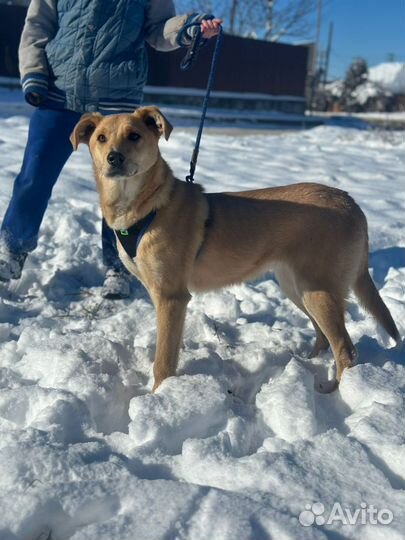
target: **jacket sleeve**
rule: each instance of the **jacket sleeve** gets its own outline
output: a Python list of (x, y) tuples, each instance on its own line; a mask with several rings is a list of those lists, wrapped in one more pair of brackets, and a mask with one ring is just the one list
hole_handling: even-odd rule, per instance
[(191, 22), (200, 22), (204, 19), (209, 19), (214, 17), (208, 14), (204, 14), (192, 13), (176, 16), (174, 5), (172, 0), (150, 0), (146, 9), (145, 32), (145, 39), (153, 48), (163, 51), (168, 51), (176, 49), (180, 47), (189, 45), (193, 34), (191, 28), (184, 32), (184, 26)]
[(31, 0), (28, 10), (21, 38), (19, 49), (19, 67), (23, 91), (26, 97), (30, 93), (36, 92), (45, 98), (48, 92), (49, 74), (48, 64), (45, 51), (45, 47), (49, 41), (53, 38), (57, 31), (58, 27), (58, 22), (56, 6), (56, 0)]

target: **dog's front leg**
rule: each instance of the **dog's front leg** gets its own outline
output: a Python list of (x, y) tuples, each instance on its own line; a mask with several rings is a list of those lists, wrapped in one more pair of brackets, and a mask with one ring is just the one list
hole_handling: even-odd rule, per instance
[(187, 290), (186, 292), (173, 295), (159, 295), (153, 299), (156, 308), (157, 322), (157, 341), (154, 368), (154, 384), (152, 392), (156, 390), (163, 380), (170, 376), (175, 375), (186, 312), (187, 305), (191, 297)]

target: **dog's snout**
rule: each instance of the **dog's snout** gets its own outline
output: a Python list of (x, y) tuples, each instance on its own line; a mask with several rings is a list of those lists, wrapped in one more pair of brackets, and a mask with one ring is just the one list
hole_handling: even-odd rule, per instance
[(115, 167), (120, 167), (123, 163), (125, 159), (124, 155), (119, 152), (115, 151), (111, 151), (107, 156), (107, 162), (111, 165)]

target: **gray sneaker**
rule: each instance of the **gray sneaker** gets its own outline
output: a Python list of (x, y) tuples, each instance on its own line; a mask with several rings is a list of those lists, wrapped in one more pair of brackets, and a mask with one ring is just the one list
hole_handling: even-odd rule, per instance
[(124, 271), (117, 270), (113, 269), (108, 269), (106, 273), (105, 279), (102, 287), (101, 294), (104, 298), (109, 299), (124, 299), (129, 297), (131, 293), (131, 286), (130, 284), (131, 278), (130, 274)]
[(12, 279), (19, 279), (21, 276), (22, 270), (28, 253), (14, 253), (10, 251), (4, 244), (0, 250), (0, 281), (4, 281), (6, 282)]

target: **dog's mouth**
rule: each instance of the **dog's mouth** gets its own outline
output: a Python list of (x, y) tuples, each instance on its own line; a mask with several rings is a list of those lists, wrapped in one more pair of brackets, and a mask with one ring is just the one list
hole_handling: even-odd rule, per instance
[(106, 168), (103, 176), (107, 178), (112, 179), (118, 180), (122, 178), (124, 179), (127, 178), (131, 177), (137, 174), (138, 170), (136, 166), (131, 167), (129, 171), (127, 167), (114, 167), (110, 166)]

